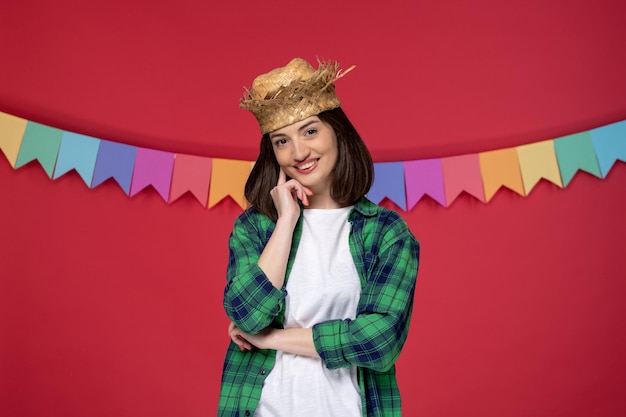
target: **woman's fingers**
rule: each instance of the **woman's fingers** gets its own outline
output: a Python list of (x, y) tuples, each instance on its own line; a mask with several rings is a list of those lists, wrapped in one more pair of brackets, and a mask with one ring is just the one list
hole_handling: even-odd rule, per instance
[(299, 195), (299, 198), (303, 203), (306, 206), (310, 205), (309, 204), (308, 197), (305, 187), (303, 187), (298, 191)]
[(252, 350), (252, 345), (242, 336), (241, 331), (232, 321), (228, 327), (228, 333), (234, 343), (239, 347), (240, 351), (248, 350)]
[(306, 205), (308, 205), (308, 197), (314, 194), (309, 188), (302, 185), (297, 181), (291, 178), (286, 184), (290, 189), (292, 193), (295, 192), (298, 199), (299, 199)]
[(280, 214), (283, 208), (287, 208), (287, 206), (292, 206), (291, 208), (295, 211), (297, 208), (297, 199), (301, 200), (307, 207), (309, 204), (308, 196), (312, 195), (311, 190), (301, 185), (298, 181), (292, 179), (284, 183), (280, 183), (272, 189), (270, 193), (273, 199), (275, 205)]
[(282, 185), (288, 182), (291, 183), (293, 182), (295, 184), (304, 191), (305, 194), (309, 196), (313, 195), (313, 193), (309, 188), (302, 185), (297, 181), (293, 179), (288, 180), (287, 182), (287, 177), (285, 171), (281, 168), (279, 168), (279, 176), (277, 184), (277, 186)]
[(243, 337), (238, 335), (233, 340), (238, 346), (240, 350), (241, 351), (248, 350), (248, 351), (252, 349), (252, 345), (244, 338)]
[(296, 181), (292, 180), (293, 181), (298, 185), (298, 198), (302, 201), (305, 206), (309, 206), (309, 201), (308, 197), (313, 195), (313, 193), (309, 188), (302, 185)]
[(279, 176), (277, 184), (278, 185), (284, 184), (286, 181), (286, 175), (282, 168), (280, 168), (279, 171)]

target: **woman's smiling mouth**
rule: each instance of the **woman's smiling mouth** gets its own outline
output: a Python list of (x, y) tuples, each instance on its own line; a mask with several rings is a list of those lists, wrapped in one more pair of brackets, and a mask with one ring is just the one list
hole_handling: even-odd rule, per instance
[(310, 171), (313, 167), (317, 165), (318, 159), (314, 159), (294, 166), (297, 170), (302, 172), (306, 171)]

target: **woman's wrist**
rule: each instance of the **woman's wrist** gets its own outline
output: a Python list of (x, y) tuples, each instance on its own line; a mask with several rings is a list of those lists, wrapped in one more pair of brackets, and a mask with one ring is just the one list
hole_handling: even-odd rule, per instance
[(313, 342), (312, 329), (308, 328), (289, 328), (287, 329), (273, 329), (268, 333), (266, 341), (269, 349), (279, 350), (290, 353), (300, 355), (312, 357), (319, 357)]
[(276, 224), (276, 229), (283, 228), (287, 229), (291, 234), (295, 228), (295, 226), (297, 223), (299, 216), (299, 212), (297, 216), (283, 215), (278, 218)]

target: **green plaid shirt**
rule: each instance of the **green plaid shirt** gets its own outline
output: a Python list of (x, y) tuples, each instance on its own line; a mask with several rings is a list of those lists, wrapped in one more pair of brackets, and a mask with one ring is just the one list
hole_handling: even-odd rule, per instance
[[(362, 290), (355, 319), (331, 320), (316, 324), (313, 328), (314, 346), (328, 369), (335, 369), (357, 365), (364, 416), (401, 416), (401, 401), (395, 375), (395, 364), (408, 333), (418, 266), (419, 244), (401, 217), (395, 212), (378, 206), (363, 197), (350, 212), (348, 220), (352, 225), (349, 240), (349, 247), (361, 281)], [(229, 260), (224, 298), (224, 306), (228, 317), (244, 331), (255, 334), (268, 326), (283, 327), (286, 291), (274, 287), (257, 264), (258, 259), (274, 229), (276, 223), (253, 209), (248, 209), (236, 220), (229, 241)], [(260, 398), (264, 380), (274, 366), (276, 350), (256, 350), (243, 352), (231, 341), (226, 356), (223, 371), (218, 416), (245, 417), (253, 415)], [(289, 276), (302, 231), (302, 215), (295, 229), (286, 276)]]

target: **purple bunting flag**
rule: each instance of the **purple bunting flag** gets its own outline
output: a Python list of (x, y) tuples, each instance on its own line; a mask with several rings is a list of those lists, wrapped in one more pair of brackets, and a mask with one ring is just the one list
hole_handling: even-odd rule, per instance
[(404, 210), (406, 210), (406, 202), (404, 178), (404, 168), (402, 162), (394, 162), (390, 163), (374, 163), (375, 176), (373, 185), (366, 196), (373, 202), (377, 204), (381, 202), (386, 197)]
[(112, 177), (117, 182), (127, 195), (129, 195), (137, 151), (136, 147), (119, 143), (102, 140), (98, 153), (91, 187), (95, 187)]

